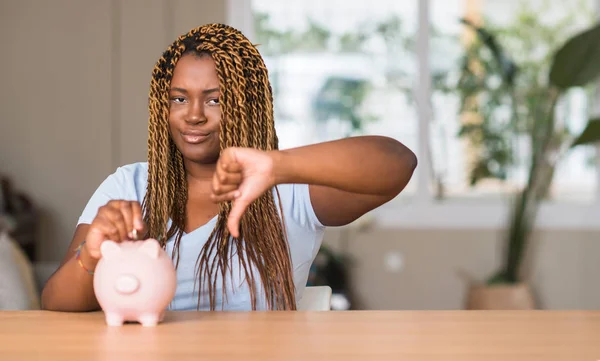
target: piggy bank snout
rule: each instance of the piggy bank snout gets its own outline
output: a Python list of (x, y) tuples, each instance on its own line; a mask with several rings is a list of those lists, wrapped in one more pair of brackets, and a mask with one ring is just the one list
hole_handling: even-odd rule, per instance
[(131, 294), (138, 290), (140, 283), (138, 278), (134, 276), (129, 274), (125, 274), (118, 277), (115, 283), (115, 288), (118, 293), (125, 294)]

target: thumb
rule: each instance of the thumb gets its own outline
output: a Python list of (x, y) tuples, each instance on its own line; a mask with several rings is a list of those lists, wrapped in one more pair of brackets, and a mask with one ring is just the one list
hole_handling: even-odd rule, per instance
[(105, 236), (103, 232), (98, 229), (94, 227), (90, 229), (87, 235), (86, 240), (85, 246), (88, 252), (92, 258), (99, 259), (101, 255), (99, 247), (101, 243), (105, 240)]
[(249, 204), (247, 200), (242, 198), (238, 198), (233, 201), (233, 205), (228, 218), (227, 224), (229, 231), (234, 238), (239, 238), (239, 226), (241, 218), (243, 214), (247, 208)]

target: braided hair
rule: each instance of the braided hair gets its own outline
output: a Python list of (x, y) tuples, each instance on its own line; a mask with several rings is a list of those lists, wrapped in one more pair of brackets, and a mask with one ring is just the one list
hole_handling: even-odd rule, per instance
[[(224, 24), (208, 24), (194, 29), (181, 36), (168, 47), (153, 69), (149, 97), (148, 173), (147, 190), (143, 203), (144, 219), (148, 227), (147, 237), (158, 239), (164, 248), (167, 240), (174, 236), (173, 257), (179, 260), (179, 245), (186, 223), (187, 183), (183, 157), (170, 136), (168, 123), (169, 117), (169, 89), (175, 66), (180, 58), (187, 53), (211, 56), (216, 66), (221, 96), (219, 100), (222, 115), (220, 125), (220, 150), (230, 147), (250, 147), (266, 151), (279, 149), (273, 118), (273, 97), (266, 67), (256, 47), (238, 30)], [(226, 275), (233, 253), (237, 253), (239, 263), (249, 287), (252, 309), (257, 309), (257, 294), (256, 271), (261, 281), (268, 309), (291, 310), (296, 309), (292, 266), (283, 221), (279, 216), (273, 193), (268, 191), (249, 205), (241, 220), (239, 238), (232, 238), (226, 225), (228, 215), (231, 209), (231, 202), (221, 202), (216, 225), (198, 256), (196, 277), (202, 291), (207, 286), (211, 310), (215, 309), (218, 274), (222, 277), (223, 302), (226, 295)], [(201, 291), (197, 301), (200, 308)]]

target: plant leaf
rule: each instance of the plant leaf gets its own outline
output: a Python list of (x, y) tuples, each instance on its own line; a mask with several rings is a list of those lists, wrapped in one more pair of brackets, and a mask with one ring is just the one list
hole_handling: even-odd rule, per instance
[(517, 282), (515, 281), (510, 280), (506, 274), (502, 271), (496, 274), (495, 274), (487, 280), (486, 284), (489, 285), (511, 284), (513, 284)]
[(551, 83), (559, 88), (564, 89), (577, 86), (582, 86), (594, 80), (600, 73), (600, 23), (570, 38), (563, 46), (558, 49), (554, 55), (549, 75), (549, 79)]
[(502, 78), (509, 86), (513, 86), (518, 69), (514, 61), (508, 57), (498, 42), (494, 34), (489, 31), (488, 30), (478, 26), (466, 18), (462, 18), (460, 21), (474, 30), (483, 43), (491, 52), (498, 65)]
[(598, 118), (590, 119), (586, 127), (583, 131), (571, 146), (571, 147), (599, 142), (600, 140), (600, 117)]

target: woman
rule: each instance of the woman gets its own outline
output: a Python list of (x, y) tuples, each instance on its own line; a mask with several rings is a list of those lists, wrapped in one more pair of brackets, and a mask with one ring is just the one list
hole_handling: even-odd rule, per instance
[(394, 139), (375, 136), (357, 137), (280, 151), (274, 126), (272, 96), (267, 70), (257, 49), (238, 31), (223, 24), (210, 24), (192, 30), (175, 41), (165, 52), (154, 68), (149, 99), (149, 126), (148, 161), (120, 167), (101, 184), (88, 203), (80, 218), (70, 247), (60, 267), (47, 282), (42, 295), (43, 309), (62, 311), (87, 311), (100, 309), (93, 291), (93, 270), (100, 256), (100, 244), (107, 239), (122, 241), (137, 237), (157, 239), (174, 258), (178, 282), (176, 294), (171, 306), (174, 310), (195, 309), (247, 310), (264, 309), (293, 310), (305, 286), (310, 266), (320, 246), (325, 227), (345, 225), (395, 197), (408, 183), (417, 164), (415, 154)]

